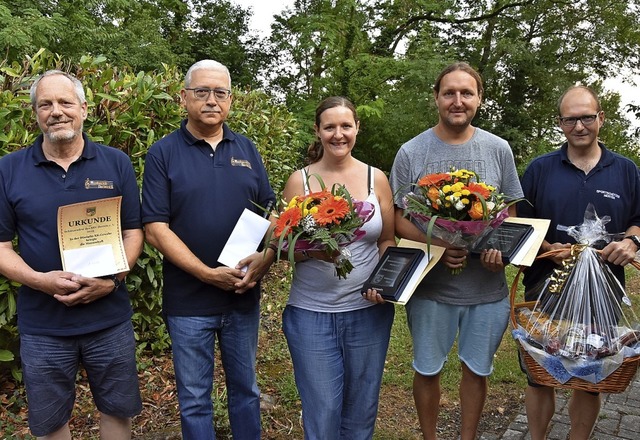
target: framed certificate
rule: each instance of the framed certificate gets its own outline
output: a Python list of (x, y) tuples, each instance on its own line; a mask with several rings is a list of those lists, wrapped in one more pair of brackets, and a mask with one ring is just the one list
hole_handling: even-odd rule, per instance
[(64, 270), (89, 277), (98, 277), (128, 271), (129, 267), (124, 248), (120, 220), (121, 196), (101, 199), (58, 207), (58, 238), (62, 262)]

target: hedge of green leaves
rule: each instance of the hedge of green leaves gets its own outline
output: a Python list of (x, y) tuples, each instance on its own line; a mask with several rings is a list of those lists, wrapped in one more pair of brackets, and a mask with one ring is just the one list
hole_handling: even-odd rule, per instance
[[(110, 66), (104, 58), (86, 56), (76, 65), (72, 65), (59, 57), (42, 50), (21, 64), (0, 65), (0, 156), (4, 155), (31, 144), (39, 132), (29, 101), (29, 88), (34, 78), (45, 71), (54, 68), (72, 72), (84, 83), (90, 113), (84, 128), (93, 140), (119, 148), (130, 156), (140, 185), (146, 151), (156, 141), (177, 128), (185, 114), (179, 103), (179, 92), (182, 86), (183, 74), (174, 67), (164, 65), (160, 72), (133, 72), (129, 69)], [(263, 91), (236, 91), (229, 120), (230, 127), (254, 140), (264, 160), (274, 190), (279, 193), (290, 173), (300, 165), (304, 135), (300, 133), (298, 123), (285, 107), (277, 104)], [(127, 284), (132, 296), (138, 350), (151, 350), (158, 353), (168, 348), (168, 337), (161, 317), (162, 257), (153, 247), (145, 244), (143, 252), (127, 278)], [(0, 366), (10, 366), (15, 377), (19, 377), (17, 358), (18, 338), (16, 324), (16, 301), (18, 285), (0, 277)]]

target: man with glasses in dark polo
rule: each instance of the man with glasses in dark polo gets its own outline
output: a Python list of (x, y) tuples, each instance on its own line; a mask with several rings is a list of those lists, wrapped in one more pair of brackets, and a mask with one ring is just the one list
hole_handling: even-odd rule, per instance
[[(535, 159), (528, 166), (522, 178), (522, 186), (527, 202), (518, 203), (517, 210), (519, 216), (551, 219), (551, 223), (540, 251), (545, 252), (556, 249), (565, 249), (561, 253), (549, 258), (538, 260), (525, 271), (524, 281), (526, 301), (536, 300), (535, 287), (549, 276), (562, 261), (570, 256), (570, 245), (575, 242), (565, 231), (557, 231), (557, 225), (573, 226), (583, 224), (586, 207), (589, 203), (593, 204), (598, 217), (610, 216), (611, 220), (606, 226), (608, 233), (624, 233), (625, 239), (607, 244), (602, 251), (602, 258), (607, 261), (616, 277), (624, 285), (624, 266), (633, 261), (640, 246), (640, 178), (637, 166), (630, 160), (607, 149), (597, 138), (604, 121), (604, 115), (597, 95), (592, 89), (582, 86), (570, 87), (558, 101), (558, 124), (567, 140), (559, 149)], [(537, 384), (529, 380), (525, 400), (529, 428), (532, 440), (545, 440), (550, 420), (555, 412), (555, 393), (553, 388)], [(569, 405), (572, 440), (587, 440), (590, 436), (600, 411), (600, 396), (596, 393), (574, 389)]]
[(236, 267), (227, 267), (218, 263), (218, 258), (233, 229), (245, 208), (261, 214), (255, 204), (266, 207), (276, 201), (261, 158), (252, 141), (230, 130), (225, 123), (232, 102), (230, 73), (224, 65), (212, 60), (202, 60), (191, 66), (186, 75), (181, 97), (188, 116), (178, 129), (152, 146), (146, 158), (143, 185), (143, 220), (147, 240), (164, 255), (163, 312), (171, 338), (183, 437), (187, 440), (215, 440), (212, 399), (215, 341), (217, 337), (226, 378), (230, 424), (234, 439), (260, 440), (260, 399), (255, 372), (259, 317), (260, 278), (265, 274), (275, 257), (273, 250), (258, 252), (240, 261)]

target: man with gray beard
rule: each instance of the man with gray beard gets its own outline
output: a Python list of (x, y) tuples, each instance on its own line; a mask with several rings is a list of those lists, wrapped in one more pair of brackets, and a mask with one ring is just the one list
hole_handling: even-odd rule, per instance
[[(0, 274), (21, 284), (18, 295), (18, 325), (23, 376), (29, 405), (29, 426), (33, 435), (48, 439), (71, 439), (69, 424), (75, 398), (75, 382), (80, 362), (86, 371), (93, 397), (100, 414), (100, 439), (131, 439), (131, 419), (142, 410), (137, 374), (131, 304), (124, 280), (126, 271), (99, 278), (64, 271), (58, 240), (58, 208), (66, 205), (122, 196), (120, 223), (125, 254), (129, 267), (134, 265), (142, 249), (143, 238), (138, 187), (131, 162), (126, 154), (114, 148), (92, 142), (82, 131), (87, 114), (87, 104), (82, 84), (74, 76), (53, 69), (40, 76), (31, 86), (31, 103), (42, 133), (31, 146), (0, 158)], [(14, 249), (13, 240), (18, 237), (19, 251)]]

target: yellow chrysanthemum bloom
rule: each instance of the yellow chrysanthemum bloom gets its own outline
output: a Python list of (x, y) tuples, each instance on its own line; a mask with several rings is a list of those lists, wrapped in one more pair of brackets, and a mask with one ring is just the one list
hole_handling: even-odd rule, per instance
[(306, 215), (310, 212), (309, 211), (308, 205), (314, 201), (314, 198), (312, 197), (307, 197), (302, 204), (301, 208), (304, 215)]
[(453, 185), (454, 186), (456, 191), (462, 191), (464, 189), (465, 185), (463, 182), (458, 182)]
[(489, 191), (494, 191), (495, 189), (496, 188), (483, 182), (482, 182), (478, 184)]
[(308, 208), (305, 206), (302, 210), (303, 216), (305, 216), (316, 213), (318, 211), (318, 207), (316, 206), (314, 206), (310, 208)]
[(294, 196), (289, 202), (287, 206), (287, 209), (289, 209), (297, 205), (298, 201), (298, 196)]
[(468, 181), (470, 178), (475, 176), (475, 173), (465, 169), (460, 169), (451, 173), (451, 175), (461, 180)]

